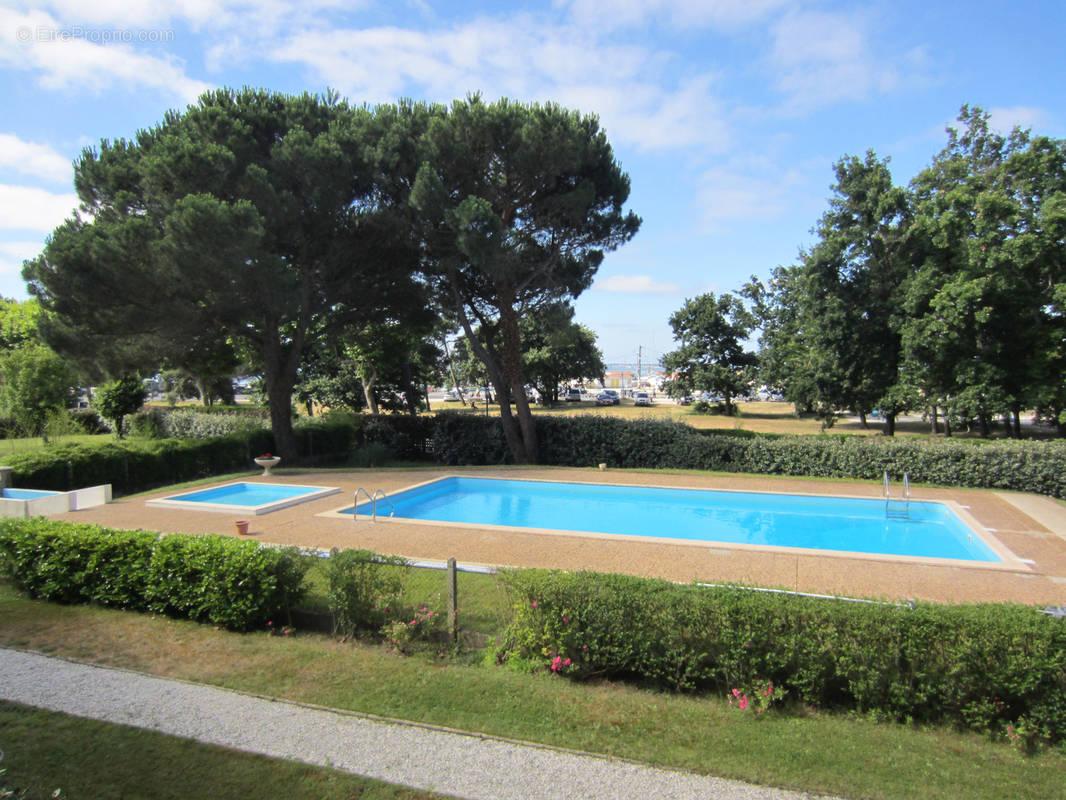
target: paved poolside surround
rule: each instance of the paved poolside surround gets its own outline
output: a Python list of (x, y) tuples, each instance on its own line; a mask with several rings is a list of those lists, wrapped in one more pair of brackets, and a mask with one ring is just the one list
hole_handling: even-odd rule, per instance
[[(912, 499), (956, 502), (1016, 558), (1004, 565), (984, 566), (926, 559), (846, 555), (712, 543), (670, 543), (606, 536), (490, 529), (474, 526), (344, 518), (328, 515), (350, 503), (357, 487), (394, 493), (411, 486), (449, 475), (787, 493), (881, 498), (879, 482), (816, 481), (766, 476), (709, 476), (681, 473), (563, 468), (512, 468), (489, 467), (354, 471), (283, 469), (266, 478), (258, 476), (239, 479), (251, 482), (307, 484), (338, 487), (342, 492), (251, 518), (250, 538), (266, 543), (321, 548), (362, 548), (424, 560), (444, 560), (452, 556), (464, 564), (581, 569), (659, 577), (684, 582), (733, 582), (810, 592), (888, 599), (919, 599), (946, 602), (1011, 601), (1028, 604), (1066, 605), (1066, 505), (1049, 498), (1027, 494), (974, 490), (913, 488)], [(168, 532), (236, 534), (238, 514), (149, 507), (146, 502), (175, 493), (171, 488), (150, 494), (118, 499), (109, 505), (71, 512), (56, 518), (129, 529), (138, 528)]]

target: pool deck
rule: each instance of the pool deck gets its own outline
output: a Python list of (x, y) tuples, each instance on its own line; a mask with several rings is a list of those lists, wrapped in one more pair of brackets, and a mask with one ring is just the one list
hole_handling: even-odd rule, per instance
[[(596, 535), (504, 530), (473, 526), (330, 517), (328, 513), (349, 505), (357, 487), (393, 494), (405, 488), (448, 475), (525, 479), (881, 498), (880, 483), (791, 479), (772, 476), (711, 476), (685, 473), (559, 468), (464, 467), (399, 470), (275, 470), (271, 478), (247, 477), (236, 480), (338, 486), (340, 493), (250, 518), (249, 538), (266, 543), (319, 548), (360, 548), (422, 560), (442, 561), (454, 556), (462, 564), (596, 570), (658, 577), (683, 582), (732, 582), (809, 592), (891, 600), (914, 599), (948, 602), (1012, 601), (1026, 604), (1066, 605), (1066, 505), (1039, 495), (978, 490), (913, 488), (911, 499), (949, 501), (960, 505), (1018, 559), (1007, 566), (974, 566), (940, 560), (830, 554), (822, 552), (750, 547), (715, 543), (674, 543)], [(145, 502), (176, 493), (171, 488), (55, 517), (122, 528), (235, 536), (239, 514), (148, 507)]]

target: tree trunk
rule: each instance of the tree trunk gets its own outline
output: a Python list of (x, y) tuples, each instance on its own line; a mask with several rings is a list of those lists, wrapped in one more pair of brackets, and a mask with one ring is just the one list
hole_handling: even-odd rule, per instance
[(978, 413), (979, 432), (982, 438), (989, 438), (991, 431), (989, 418), (988, 414), (982, 411)]
[[(489, 374), (489, 379), (498, 395), (506, 384), (500, 365), (494, 354), (474, 335), (471, 323), (462, 304), (457, 302), (456, 309), (461, 325), (472, 349), (485, 366)], [(519, 430), (511, 414), (509, 406), (500, 405), (500, 416), (502, 429), (509, 448), (517, 463), (525, 463), (525, 452)]]
[[(524, 374), (522, 364), (522, 348), (517, 318), (512, 304), (502, 301), (500, 313), (501, 332), (503, 337), (503, 373), (510, 391), (510, 397), (514, 399), (522, 441), (522, 458), (518, 463), (537, 463), (538, 452), (535, 428), (525, 389)], [(509, 414), (509, 406), (507, 394), (501, 393), (501, 409), (506, 406)]]
[(272, 430), (274, 437), (276, 454), (291, 461), (296, 461), (298, 455), (292, 421), (292, 392), (296, 381), (297, 363), (294, 358), (288, 357), (283, 353), (279, 337), (267, 334), (262, 346), (262, 358)]
[(378, 416), (380, 412), (376, 399), (373, 394), (372, 389), (377, 377), (377, 371), (376, 367), (372, 367), (370, 377), (363, 375), (361, 381), (363, 386), (364, 396), (367, 406), (371, 411), (374, 416)]
[(938, 408), (935, 404), (931, 406), (931, 425), (930, 432), (935, 435), (939, 433)]
[(865, 410), (860, 410), (858, 413), (860, 420), (861, 427), (864, 429), (868, 429), (868, 422)]
[(895, 434), (896, 412), (886, 412), (884, 415), (884, 426), (883, 431), (884, 435), (892, 437)]
[(1020, 439), (1022, 435), (1020, 419), (1020, 408), (1016, 405), (1012, 408), (1011, 415), (1011, 419), (1014, 435), (1015, 438)]

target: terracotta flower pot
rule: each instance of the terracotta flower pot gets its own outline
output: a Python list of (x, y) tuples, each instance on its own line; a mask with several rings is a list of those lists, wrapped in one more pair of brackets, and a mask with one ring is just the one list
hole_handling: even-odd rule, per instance
[(236, 522), (237, 535), (247, 535), (249, 530), (249, 524), (250, 524), (248, 520), (240, 520)]

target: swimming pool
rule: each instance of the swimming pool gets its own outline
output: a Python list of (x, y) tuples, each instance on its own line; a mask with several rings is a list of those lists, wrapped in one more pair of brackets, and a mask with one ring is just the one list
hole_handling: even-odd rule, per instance
[(207, 489), (147, 501), (146, 506), (180, 508), (232, 513), (263, 514), (339, 492), (339, 488), (317, 486), (247, 482), (237, 482)]
[(46, 497), (51, 497), (60, 493), (56, 491), (9, 488), (4, 488), (0, 493), (0, 497), (8, 499), (21, 500), (28, 500)]
[[(448, 477), (408, 489), (377, 503), (378, 520), (392, 512), (395, 519), (642, 537), (693, 542), (804, 549), (919, 558), (951, 559), (978, 562), (1003, 562), (1003, 557), (945, 503), (911, 501), (907, 519), (886, 516), (885, 501), (876, 499), (591, 484), (456, 477)], [(371, 504), (362, 502), (356, 507), (360, 516), (371, 514)], [(340, 513), (353, 515), (351, 505)]]

